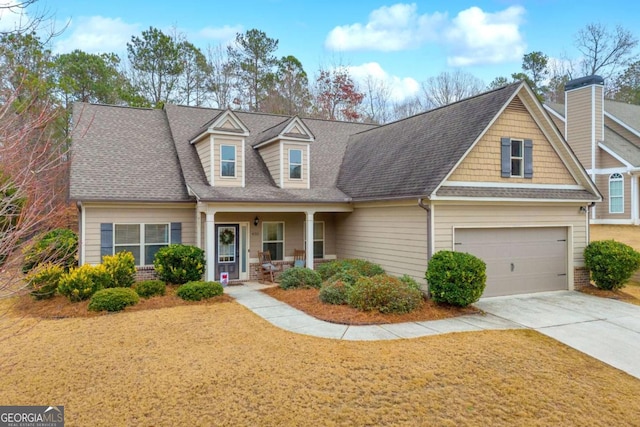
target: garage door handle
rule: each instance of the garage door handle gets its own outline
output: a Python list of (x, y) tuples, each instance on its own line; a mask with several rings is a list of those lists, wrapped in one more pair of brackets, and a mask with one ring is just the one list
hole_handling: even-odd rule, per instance
[(511, 272), (513, 272), (515, 268), (515, 267), (514, 263), (512, 263), (510, 264)]

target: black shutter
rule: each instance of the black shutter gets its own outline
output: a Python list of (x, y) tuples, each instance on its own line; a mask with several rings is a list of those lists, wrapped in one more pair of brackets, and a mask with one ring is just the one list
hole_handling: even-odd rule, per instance
[(181, 244), (181, 223), (179, 222), (174, 222), (176, 223), (171, 223), (171, 244)]
[(506, 178), (511, 177), (511, 139), (507, 137), (501, 137), (501, 176)]
[(101, 247), (100, 254), (101, 258), (106, 255), (113, 255), (113, 223), (101, 223), (100, 228), (101, 241), (100, 246)]
[(533, 158), (532, 160), (533, 152), (533, 145), (532, 140), (528, 139), (524, 139), (524, 178), (533, 178)]

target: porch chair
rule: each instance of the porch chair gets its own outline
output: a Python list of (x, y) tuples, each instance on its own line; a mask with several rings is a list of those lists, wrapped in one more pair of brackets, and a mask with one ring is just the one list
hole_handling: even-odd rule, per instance
[(294, 249), (294, 267), (305, 267), (306, 265), (306, 251), (304, 250)]
[(259, 266), (260, 277), (259, 282), (263, 283), (267, 277), (271, 283), (275, 282), (275, 273), (282, 270), (281, 266), (279, 267), (273, 264), (270, 253), (269, 251), (259, 251), (258, 256), (260, 265)]

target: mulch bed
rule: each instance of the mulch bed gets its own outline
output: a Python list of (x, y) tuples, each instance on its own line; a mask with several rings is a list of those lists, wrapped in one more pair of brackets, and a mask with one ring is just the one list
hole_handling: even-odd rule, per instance
[(334, 323), (354, 325), (384, 324), (436, 320), (470, 314), (480, 313), (480, 310), (472, 306), (464, 308), (446, 305), (438, 305), (430, 300), (425, 300), (420, 308), (410, 313), (402, 314), (385, 314), (373, 311), (367, 312), (360, 311), (346, 305), (334, 305), (322, 303), (318, 298), (319, 290), (315, 289), (293, 289), (285, 290), (274, 286), (261, 290), (266, 294), (319, 319)]
[[(17, 298), (15, 304), (11, 307), (17, 315), (36, 318), (50, 319), (80, 317), (93, 317), (105, 315), (109, 313), (105, 311), (97, 312), (88, 310), (89, 300), (78, 302), (70, 302), (69, 299), (61, 295), (57, 295), (51, 299), (41, 300), (34, 300), (28, 293)], [(193, 305), (203, 305), (214, 304), (233, 301), (231, 296), (224, 294), (220, 296), (205, 300), (199, 301), (185, 301), (174, 294), (178, 286), (168, 285), (165, 296), (157, 296), (146, 299), (140, 297), (140, 302), (133, 306), (126, 307), (123, 311), (130, 312), (178, 306)]]
[(618, 290), (614, 291), (600, 289), (591, 284), (591, 285), (578, 289), (579, 291), (590, 295), (618, 300), (635, 304), (640, 306), (640, 300), (635, 296), (625, 291), (626, 288), (622, 288), (622, 290)]

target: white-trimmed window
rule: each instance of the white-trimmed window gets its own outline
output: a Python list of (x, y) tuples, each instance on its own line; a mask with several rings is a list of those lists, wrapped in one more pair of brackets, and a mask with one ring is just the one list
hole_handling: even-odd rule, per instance
[(289, 149), (289, 179), (302, 179), (302, 163), (303, 155), (301, 149)]
[(264, 252), (269, 251), (272, 260), (284, 260), (284, 222), (265, 222), (262, 223), (262, 249)]
[[(323, 220), (318, 222), (314, 222), (314, 233), (313, 242), (314, 254), (314, 258), (324, 258), (324, 243), (325, 237), (324, 228), (324, 224)], [(306, 235), (307, 237), (306, 228), (306, 220), (304, 226), (304, 244), (306, 249)]]
[(220, 145), (220, 176), (223, 177), (236, 178), (236, 145)]
[(519, 139), (511, 139), (511, 177), (522, 177), (524, 169), (524, 141)]
[(152, 265), (156, 253), (162, 247), (168, 246), (170, 242), (170, 226), (167, 222), (162, 224), (114, 224), (114, 248), (113, 253), (128, 251), (132, 253), (135, 259), (136, 265)]
[(609, 213), (624, 213), (624, 180), (622, 174), (618, 173), (612, 173), (609, 178)]

